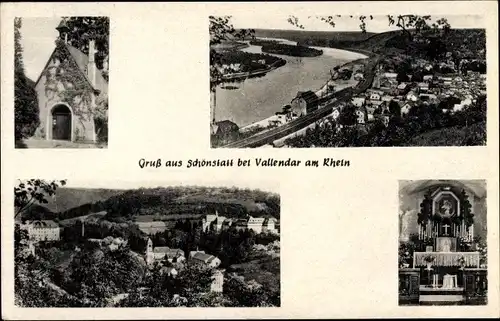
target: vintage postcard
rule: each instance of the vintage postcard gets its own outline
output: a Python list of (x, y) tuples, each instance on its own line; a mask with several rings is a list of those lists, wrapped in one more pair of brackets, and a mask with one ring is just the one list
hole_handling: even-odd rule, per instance
[(370, 1), (296, 2), (251, 2), (1, 3), (1, 96), (2, 318), (8, 320), (129, 319), (240, 319), (467, 318), (500, 317), (499, 181), (498, 12), (494, 1)]

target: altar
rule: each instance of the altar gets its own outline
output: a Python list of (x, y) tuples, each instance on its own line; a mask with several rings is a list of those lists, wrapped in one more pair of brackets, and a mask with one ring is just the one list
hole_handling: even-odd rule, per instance
[[(407, 270), (417, 271), (419, 284), (419, 305), (452, 304), (460, 304), (470, 300), (470, 293), (483, 293), (487, 287), (486, 282), (486, 274), (481, 269), (482, 252), (471, 250), (478, 248), (471, 245), (475, 242), (474, 235), (474, 220), (467, 194), (463, 191), (443, 186), (427, 192), (421, 200), (417, 217), (416, 231), (418, 232), (418, 239), (414, 241), (414, 249), (407, 265)], [(400, 295), (403, 299), (414, 288), (407, 274), (400, 273), (400, 280), (406, 281), (400, 283)], [(415, 276), (413, 280), (418, 280)]]
[(443, 277), (443, 283), (442, 288), (445, 289), (451, 289), (456, 288), (458, 287), (457, 280), (457, 275), (455, 275), (445, 274)]

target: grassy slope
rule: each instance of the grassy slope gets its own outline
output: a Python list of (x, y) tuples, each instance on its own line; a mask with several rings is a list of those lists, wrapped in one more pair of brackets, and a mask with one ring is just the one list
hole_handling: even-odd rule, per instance
[(253, 257), (248, 261), (244, 263), (232, 265), (230, 269), (240, 275), (244, 277), (246, 281), (254, 280), (269, 289), (279, 291), (280, 287), (280, 257), (274, 257), (264, 254), (258, 254), (254, 253)]
[(485, 138), (484, 128), (485, 128), (483, 123), (477, 123), (467, 127), (458, 127), (444, 128), (427, 132), (414, 137), (408, 143), (409, 146), (473, 146), (479, 143), (476, 139), (472, 139), (472, 133), (482, 132)]

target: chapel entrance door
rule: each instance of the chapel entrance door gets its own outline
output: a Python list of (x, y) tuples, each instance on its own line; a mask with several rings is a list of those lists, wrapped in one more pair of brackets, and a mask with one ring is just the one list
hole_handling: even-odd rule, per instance
[(63, 105), (59, 105), (53, 108), (52, 115), (52, 139), (59, 140), (71, 140), (71, 112), (68, 107)]

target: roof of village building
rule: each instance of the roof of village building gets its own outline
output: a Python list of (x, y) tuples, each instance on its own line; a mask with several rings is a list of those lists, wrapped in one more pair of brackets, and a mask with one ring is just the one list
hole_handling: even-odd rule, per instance
[(239, 219), (235, 221), (234, 224), (236, 226), (246, 226), (248, 222), (246, 219)]
[(178, 274), (177, 270), (173, 267), (162, 267), (160, 270), (161, 273), (165, 273), (169, 275), (172, 274), (176, 275), (177, 274)]
[(301, 98), (305, 100), (307, 104), (314, 103), (316, 103), (318, 99), (318, 97), (313, 91), (309, 90), (307, 91), (299, 91), (295, 99), (297, 99)]
[(267, 218), (265, 218), (264, 224), (268, 224), (272, 222), (276, 223), (277, 221), (275, 218), (271, 217)]
[(184, 251), (180, 249), (169, 249), (165, 251), (166, 254), (169, 258), (172, 257), (184, 256)]
[(34, 221), (30, 221), (26, 223), (33, 225), (32, 226), (35, 228), (59, 228), (59, 226), (55, 221), (51, 220), (36, 220)]
[(215, 123), (213, 128), (214, 132), (219, 133), (227, 133), (234, 132), (239, 130), (239, 126), (235, 123), (229, 120), (223, 120)]
[(78, 49), (66, 43), (62, 42), (62, 44), (60, 47), (56, 47), (47, 62), (43, 70), (37, 79), (36, 83), (37, 85), (43, 75), (43, 71), (46, 69), (55, 53), (58, 48), (63, 48), (68, 51), (69, 55), (77, 65), (79, 70), (86, 81), (87, 84), (99, 92), (99, 99), (107, 97), (108, 91), (108, 82), (104, 78), (100, 69), (96, 67), (95, 84), (92, 84), (87, 75), (87, 68), (89, 60), (89, 56)]
[(163, 246), (161, 247), (155, 247), (153, 250), (154, 253), (166, 253), (170, 250), (169, 247)]
[(192, 258), (203, 262), (205, 263), (209, 263), (213, 261), (216, 257), (212, 255), (201, 252), (196, 252), (193, 256), (192, 254)]
[(265, 218), (259, 217), (249, 217), (248, 222), (249, 223), (253, 223), (262, 224), (264, 222)]

